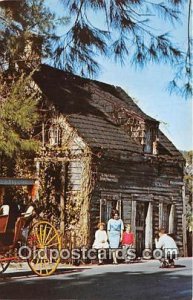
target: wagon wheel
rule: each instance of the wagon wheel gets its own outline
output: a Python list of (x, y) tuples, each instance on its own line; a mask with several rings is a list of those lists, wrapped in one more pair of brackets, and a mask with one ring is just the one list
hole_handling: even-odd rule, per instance
[(10, 261), (1, 261), (2, 258), (4, 258), (4, 256), (0, 255), (0, 274), (4, 273), (8, 267), (10, 263)]
[(28, 257), (28, 263), (31, 269), (35, 273), (40, 276), (48, 276), (54, 273), (60, 261), (61, 240), (60, 236), (58, 232), (54, 226), (48, 222), (45, 221), (41, 221), (34, 224), (31, 229), (29, 233), (27, 241), (27, 245), (29, 250)]

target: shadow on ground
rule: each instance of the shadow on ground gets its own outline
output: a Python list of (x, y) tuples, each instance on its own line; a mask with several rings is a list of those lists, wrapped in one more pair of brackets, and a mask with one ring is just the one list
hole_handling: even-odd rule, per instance
[[(13, 278), (20, 278), (31, 277), (29, 278), (37, 277), (37, 275), (33, 272), (29, 270), (30, 271), (24, 271), (21, 270), (13, 272), (9, 273), (6, 273), (6, 272), (0, 275), (0, 282), (3, 278), (3, 280), (7, 280)], [(85, 268), (60, 268), (55, 271), (54, 275), (66, 274), (70, 274), (76, 272), (83, 272), (85, 269)], [(86, 268), (86, 270), (88, 270), (88, 268)]]
[(140, 299), (147, 300), (153, 299), (186, 300), (191, 300), (191, 275), (181, 274), (181, 269), (184, 265), (178, 265), (179, 271), (176, 267), (175, 271), (167, 270), (157, 271), (150, 273), (139, 271), (130, 270), (126, 271), (119, 271), (114, 268), (109, 273), (109, 270), (103, 273), (100, 268), (100, 272), (95, 274), (86, 269), (76, 268), (71, 270), (63, 269), (58, 270), (57, 276), (53, 276), (45, 278), (31, 277), (24, 280), (14, 280), (10, 277), (0, 282), (0, 299), (85, 299), (93, 300), (118, 299), (123, 299), (136, 300)]

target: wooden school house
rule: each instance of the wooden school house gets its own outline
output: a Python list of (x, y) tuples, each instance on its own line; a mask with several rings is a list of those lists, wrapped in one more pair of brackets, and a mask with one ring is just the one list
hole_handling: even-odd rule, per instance
[(65, 236), (67, 232), (71, 232), (71, 237), (75, 237), (76, 245), (91, 245), (93, 241), (97, 223), (101, 221), (107, 222), (113, 209), (118, 209), (125, 225), (130, 223), (136, 236), (136, 250), (140, 254), (144, 248), (153, 248), (155, 235), (159, 227), (165, 227), (168, 232), (174, 235), (182, 254), (183, 250), (183, 227), (184, 221), (183, 190), (183, 173), (184, 161), (182, 155), (159, 128), (159, 122), (142, 111), (135, 102), (122, 88), (101, 82), (80, 77), (43, 64), (39, 70), (34, 75), (34, 80), (43, 95), (42, 116), (42, 128), (41, 133), (42, 149), (36, 158), (36, 171), (41, 187), (48, 191), (45, 197), (49, 197), (48, 201), (56, 202), (60, 209), (60, 224)]

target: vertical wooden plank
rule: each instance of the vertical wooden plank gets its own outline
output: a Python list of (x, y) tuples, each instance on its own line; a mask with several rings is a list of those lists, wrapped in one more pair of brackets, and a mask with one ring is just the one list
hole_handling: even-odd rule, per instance
[(111, 218), (112, 206), (111, 201), (106, 201), (106, 222), (109, 222), (107, 221)]
[(122, 218), (122, 205), (121, 192), (120, 195), (120, 199), (117, 201), (118, 205), (118, 209), (121, 220)]
[(170, 209), (169, 220), (169, 228), (168, 232), (171, 234), (175, 233), (174, 232), (174, 224), (175, 210), (175, 206), (176, 205), (172, 204)]
[(126, 199), (122, 200), (122, 220), (123, 220), (125, 224), (131, 224), (131, 210), (132, 208), (131, 209), (132, 202), (131, 204), (131, 199), (125, 200)]
[(153, 206), (151, 202), (149, 202), (148, 207), (147, 214), (145, 222), (146, 227), (145, 228), (145, 248), (148, 249), (152, 249), (153, 229)]
[(102, 198), (100, 198), (100, 210), (99, 214), (100, 222), (105, 222), (109, 221), (107, 219), (107, 203), (106, 199)]
[[(133, 194), (132, 196), (132, 207), (131, 222), (131, 229), (135, 236), (136, 237), (136, 200), (134, 200)], [(136, 242), (136, 238), (135, 239)]]
[(103, 201), (100, 197), (100, 222), (102, 222), (102, 203)]
[(163, 202), (160, 202), (159, 205), (159, 228), (161, 228), (163, 223), (162, 224), (163, 216)]

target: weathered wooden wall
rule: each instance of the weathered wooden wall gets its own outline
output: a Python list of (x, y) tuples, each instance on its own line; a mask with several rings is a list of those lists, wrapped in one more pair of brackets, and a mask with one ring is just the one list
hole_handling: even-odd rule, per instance
[[(64, 201), (64, 212), (65, 230), (76, 236), (75, 240), (76, 246), (86, 244), (91, 245), (93, 241), (97, 223), (101, 220), (107, 221), (107, 215), (109, 219), (112, 207), (109, 200), (113, 200), (113, 204), (120, 212), (125, 224), (131, 223), (134, 231), (136, 211), (137, 207), (136, 203), (140, 202), (151, 203), (152, 207), (152, 243), (158, 228), (162, 225), (161, 218), (161, 212), (167, 204), (170, 208), (172, 204), (175, 209), (175, 228), (174, 233), (179, 246), (182, 247), (182, 217), (183, 209), (181, 185), (183, 178), (183, 168), (182, 163), (175, 162), (171, 157), (147, 155), (126, 151), (117, 151), (109, 150), (101, 151), (101, 155), (95, 154), (79, 136), (76, 131), (67, 123), (64, 117), (60, 116), (54, 123), (58, 123), (62, 130), (62, 144), (55, 157), (49, 158), (53, 161), (59, 161), (65, 164), (66, 175), (63, 190), (65, 194)], [(62, 157), (63, 151), (65, 153)]]
[(116, 198), (121, 201), (122, 213), (122, 218), (125, 224), (128, 223), (132, 223), (132, 201), (135, 197), (135, 201), (149, 201), (149, 197), (151, 198), (153, 209), (153, 228), (152, 239), (154, 239), (156, 233), (161, 225), (163, 225), (160, 219), (160, 207), (161, 203), (169, 205), (173, 204), (175, 208), (175, 238), (181, 251), (182, 247), (182, 215), (183, 211), (182, 194), (182, 189), (181, 184), (183, 180), (182, 166), (177, 163), (170, 161), (160, 161), (155, 157), (150, 160), (143, 158), (141, 162), (133, 161), (131, 159), (123, 160), (109, 159), (106, 157), (94, 161), (94, 165), (97, 166), (97, 179), (95, 187), (92, 194), (91, 211), (91, 236), (93, 236), (96, 229), (96, 225), (101, 217), (104, 221), (104, 216), (100, 216), (101, 205), (105, 206), (105, 204), (101, 203), (100, 199)]
[[(64, 244), (68, 245), (74, 243), (74, 246), (77, 246), (87, 244), (89, 237), (90, 230), (88, 229), (90, 224), (89, 220), (90, 216), (89, 211), (89, 206), (92, 176), (90, 171), (91, 163), (90, 152), (87, 146), (77, 134), (75, 130), (67, 124), (63, 116), (58, 116), (52, 120), (53, 125), (58, 125), (61, 131), (61, 146), (55, 145), (50, 146), (49, 139), (44, 138), (44, 147), (40, 156), (35, 159), (40, 164), (41, 174), (38, 175), (42, 186), (41, 187), (44, 191), (44, 196), (48, 198), (48, 189), (47, 182), (45, 179), (45, 174), (48, 174), (52, 191), (52, 198), (60, 198), (60, 203), (59, 207), (60, 211), (60, 228), (64, 235)], [(46, 169), (50, 163), (56, 171), (51, 173), (51, 169)], [(57, 182), (58, 187), (54, 187), (54, 182)], [(53, 175), (54, 179), (50, 179)], [(57, 164), (57, 170), (55, 167)]]

